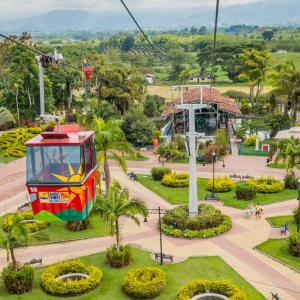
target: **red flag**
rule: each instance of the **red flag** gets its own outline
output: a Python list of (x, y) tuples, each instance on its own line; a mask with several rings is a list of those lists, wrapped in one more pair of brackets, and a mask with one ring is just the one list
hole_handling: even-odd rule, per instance
[(83, 80), (84, 78), (84, 72), (87, 80), (88, 79), (92, 76), (92, 71), (89, 65), (84, 58), (83, 65)]

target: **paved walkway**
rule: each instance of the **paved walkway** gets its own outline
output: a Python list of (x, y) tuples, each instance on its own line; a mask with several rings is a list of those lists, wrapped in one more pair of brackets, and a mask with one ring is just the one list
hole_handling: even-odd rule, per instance
[[(164, 236), (163, 241), (164, 252), (177, 256), (190, 256), (217, 255), (221, 257), (239, 273), (268, 298), (271, 291), (279, 293), (284, 300), (293, 299), (300, 299), (300, 274), (265, 256), (253, 249), (253, 247), (274, 235), (274, 231), (264, 219), (258, 221), (253, 219), (248, 220), (244, 219), (244, 213), (239, 210), (223, 206), (219, 203), (213, 203), (233, 219), (233, 227), (231, 231), (219, 237), (206, 240), (190, 240), (176, 239)], [(103, 237), (63, 243), (17, 249), (16, 253), (19, 260), (23, 261), (43, 257), (43, 263), (48, 264), (67, 259), (95, 253), (103, 250), (115, 241), (110, 237)], [(0, 216), (9, 211), (14, 211), (15, 207), (23, 203), (25, 198), (24, 187), (25, 176), (24, 171), (24, 160), (19, 160), (10, 165), (0, 166), (0, 176), (5, 192), (0, 192)], [(134, 243), (153, 251), (159, 251), (159, 241), (157, 229), (157, 215), (151, 215), (147, 223), (142, 222), (140, 229), (130, 221), (124, 219), (122, 226), (123, 242)], [(168, 209), (173, 207), (158, 196), (137, 182), (131, 182), (118, 168), (112, 166), (112, 176), (120, 181), (122, 185), (128, 187), (132, 195), (141, 199), (151, 208), (161, 207)], [(265, 216), (290, 214), (292, 209), (297, 205), (297, 200), (293, 200), (265, 206)], [(146, 174), (154, 164), (154, 156), (148, 161), (138, 164), (134, 162), (135, 167), (139, 170), (144, 169)], [(0, 251), (0, 268), (6, 264), (6, 256), (4, 251)], [(249, 170), (249, 165), (240, 167), (239, 171), (235, 170), (234, 173)], [(129, 162), (129, 168), (133, 168), (133, 162)], [(184, 165), (176, 164), (176, 166), (185, 167)], [(254, 167), (253, 172), (259, 172)], [(218, 170), (223, 167), (219, 165)], [(267, 169), (273, 171), (275, 169)]]

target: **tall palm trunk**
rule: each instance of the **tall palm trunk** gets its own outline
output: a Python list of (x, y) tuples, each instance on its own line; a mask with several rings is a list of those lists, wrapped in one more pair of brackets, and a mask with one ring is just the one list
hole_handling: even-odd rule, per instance
[(116, 242), (117, 248), (119, 251), (120, 239), (120, 232), (119, 228), (118, 217), (115, 222), (116, 232)]
[(16, 258), (15, 256), (13, 247), (10, 247), (9, 249), (12, 261), (13, 269), (15, 270), (17, 267), (17, 263)]
[(250, 99), (251, 107), (255, 106), (254, 105), (254, 86), (252, 85), (250, 85), (250, 93), (249, 97), (250, 95)]
[(20, 127), (20, 119), (19, 106), (18, 99), (19, 93), (17, 89), (16, 94), (16, 104), (17, 112), (18, 124)]
[(104, 153), (104, 167), (105, 181), (106, 191), (106, 195), (108, 195), (109, 190), (111, 183), (111, 179), (109, 167), (107, 156), (107, 152), (105, 150)]

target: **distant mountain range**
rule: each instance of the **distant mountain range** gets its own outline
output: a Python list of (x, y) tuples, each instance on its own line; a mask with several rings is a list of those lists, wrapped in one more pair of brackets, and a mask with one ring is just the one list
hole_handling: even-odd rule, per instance
[[(25, 31), (34, 32), (45, 32), (80, 31), (84, 30), (97, 31), (131, 30), (136, 28), (132, 21), (125, 11), (117, 12), (97, 12), (93, 13), (81, 10), (56, 10), (48, 13), (11, 21), (0, 22), (0, 31), (11, 32), (21, 32)], [(265, 0), (263, 1), (242, 5), (237, 5), (226, 7), (220, 9), (220, 24), (225, 26), (241, 24), (256, 25), (300, 25), (300, 0)], [(142, 26), (149, 29), (189, 27), (192, 26), (213, 25), (214, 17), (214, 7), (199, 7), (182, 9), (170, 8), (157, 10), (133, 11), (136, 17)]]

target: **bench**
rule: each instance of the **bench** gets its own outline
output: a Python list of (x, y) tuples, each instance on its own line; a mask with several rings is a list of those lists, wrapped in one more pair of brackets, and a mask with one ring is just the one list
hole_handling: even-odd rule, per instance
[(37, 264), (39, 264), (37, 263), (42, 264), (42, 258), (38, 259), (33, 259), (27, 262), (25, 262), (25, 265), (30, 265)]
[(254, 177), (253, 176), (245, 175), (247, 176), (242, 176), (242, 181), (245, 180), (254, 179)]
[(236, 179), (241, 180), (242, 178), (242, 176), (240, 175), (232, 174), (228, 176), (232, 179)]
[[(167, 259), (171, 261), (172, 263), (173, 261), (173, 256), (171, 255), (162, 254), (162, 259)], [(154, 253), (155, 257), (155, 261), (159, 259), (160, 257), (161, 259), (161, 254), (159, 253)]]

